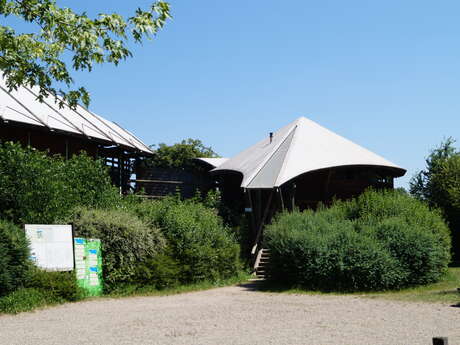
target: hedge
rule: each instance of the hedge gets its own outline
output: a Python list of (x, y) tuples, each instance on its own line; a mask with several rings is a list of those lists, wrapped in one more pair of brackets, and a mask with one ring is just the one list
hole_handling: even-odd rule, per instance
[(153, 258), (163, 251), (166, 243), (164, 237), (156, 227), (150, 226), (130, 212), (124, 210), (102, 209), (90, 209), (82, 207), (78, 207), (73, 211), (73, 215), (68, 220), (73, 223), (74, 229), (76, 236), (88, 238), (97, 238), (101, 240), (101, 251), (103, 259), (103, 275), (105, 286), (109, 291), (114, 288), (119, 284), (136, 282), (136, 272), (137, 266)]
[(59, 156), (49, 156), (46, 152), (42, 152), (32, 148), (24, 148), (17, 144), (7, 142), (0, 145), (0, 218), (10, 220), (17, 224), (32, 223), (44, 224), (51, 223), (68, 215), (70, 210), (76, 206), (83, 205), (90, 207), (110, 207), (119, 197), (117, 191), (112, 185), (107, 169), (101, 162), (95, 160), (83, 153), (66, 160)]
[(4, 295), (23, 286), (27, 277), (27, 273), (31, 266), (31, 264), (28, 259), (29, 253), (28, 243), (25, 236), (24, 230), (9, 222), (0, 220), (0, 296)]
[(223, 223), (216, 210), (207, 207), (200, 203), (192, 201), (182, 201), (175, 198), (167, 198), (163, 200), (142, 202), (131, 206), (136, 214), (151, 225), (159, 227), (168, 242), (172, 258), (177, 262), (180, 268), (180, 283), (191, 283), (206, 280), (214, 281), (231, 277), (237, 274), (241, 267), (239, 256), (240, 248), (233, 234)]
[(329, 208), (322, 208), (315, 212), (311, 211), (287, 213), (283, 213), (266, 229), (264, 245), (271, 250), (271, 263), (267, 272), (269, 279), (311, 289), (348, 291), (394, 289), (438, 281), (445, 274), (450, 258), (450, 242), (448, 229), (439, 212), (430, 210), (427, 206), (406, 194), (396, 191), (368, 191), (354, 200), (343, 202), (339, 201)]

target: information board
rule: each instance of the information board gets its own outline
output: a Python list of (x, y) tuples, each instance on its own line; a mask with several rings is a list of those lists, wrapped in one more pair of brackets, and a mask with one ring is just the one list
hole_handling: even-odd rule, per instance
[(101, 295), (103, 289), (102, 280), (102, 268), (101, 245), (101, 241), (97, 239), (74, 238), (75, 252), (75, 261), (77, 282), (86, 292), (88, 296), (96, 296)]
[(52, 271), (72, 271), (74, 268), (73, 243), (72, 225), (48, 225), (26, 224), (25, 229), (26, 236), (30, 243), (31, 255), (30, 259), (39, 267), (45, 270)]

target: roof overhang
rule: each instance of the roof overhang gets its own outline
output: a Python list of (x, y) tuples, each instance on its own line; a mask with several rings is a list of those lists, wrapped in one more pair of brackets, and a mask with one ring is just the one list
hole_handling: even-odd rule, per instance
[(275, 132), (273, 136), (265, 139), (254, 145), (212, 170), (213, 174), (225, 173), (223, 171), (234, 171), (243, 174), (241, 187), (249, 189), (263, 189), (276, 188), (301, 175), (319, 170), (350, 166), (372, 167), (386, 169), (396, 177), (403, 176), (406, 170), (370, 151), (332, 132), (312, 121), (302, 117)]
[(20, 87), (16, 90), (8, 90), (4, 78), (0, 77), (0, 119), (6, 123), (10, 122), (18, 126), (30, 126), (53, 132), (63, 133), (101, 142), (107, 145), (113, 145), (123, 147), (129, 150), (151, 154), (153, 153), (151, 149), (131, 133), (115, 123), (107, 120), (95, 114), (82, 106), (78, 105), (73, 109), (66, 105), (59, 107), (54, 97), (50, 95), (41, 102), (37, 99), (39, 90), (35, 87)]

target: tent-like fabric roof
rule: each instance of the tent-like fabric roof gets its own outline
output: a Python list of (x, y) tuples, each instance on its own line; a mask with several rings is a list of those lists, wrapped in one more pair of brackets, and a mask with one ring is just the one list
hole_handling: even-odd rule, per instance
[(300, 118), (275, 132), (272, 139), (267, 138), (252, 146), (212, 170), (212, 173), (219, 173), (227, 171), (234, 171), (242, 173), (243, 177), (241, 187), (251, 189), (258, 189), (279, 187), (290, 180), (302, 174), (322, 169), (346, 166), (372, 166), (390, 168), (395, 176), (402, 176), (407, 171), (383, 158), (304, 117)]
[(196, 158), (196, 160), (201, 161), (208, 164), (209, 165), (214, 168), (218, 167), (224, 163), (228, 160), (228, 158), (224, 158), (220, 157), (221, 158)]
[(9, 92), (6, 86), (4, 78), (0, 77), (0, 119), (6, 122), (9, 121), (46, 128), (52, 131), (59, 131), (78, 135), (97, 140), (102, 141), (110, 145), (117, 145), (147, 153), (152, 153), (151, 149), (132, 134), (118, 125), (99, 116), (79, 105), (74, 110), (69, 107), (60, 108), (53, 96), (45, 97), (43, 104), (37, 100), (38, 91), (37, 88), (20, 87), (16, 90)]

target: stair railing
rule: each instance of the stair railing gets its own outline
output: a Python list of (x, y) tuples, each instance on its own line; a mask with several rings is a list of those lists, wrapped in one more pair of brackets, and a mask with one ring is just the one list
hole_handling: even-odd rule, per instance
[(256, 257), (255, 262), (253, 267), (254, 271), (257, 269), (260, 263), (263, 251), (263, 249), (259, 249), (259, 250)]

